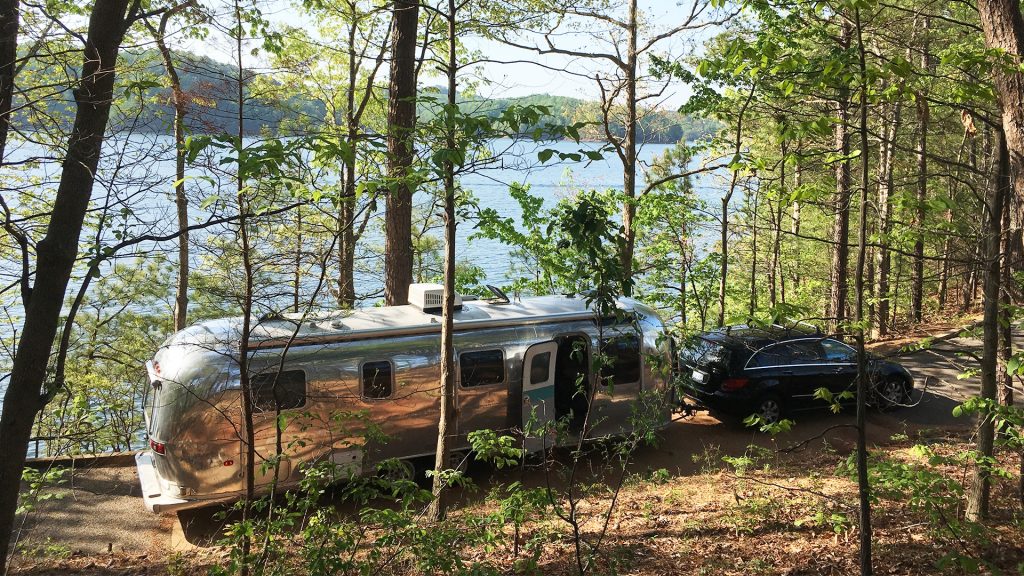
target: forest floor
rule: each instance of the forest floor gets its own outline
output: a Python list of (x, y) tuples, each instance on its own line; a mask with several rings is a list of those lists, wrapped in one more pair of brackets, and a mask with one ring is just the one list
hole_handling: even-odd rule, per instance
[[(855, 447), (852, 413), (799, 415), (794, 430), (772, 437), (718, 421), (707, 414), (675, 419), (663, 432), (657, 447), (639, 449), (631, 461), (628, 477), (611, 516), (598, 570), (623, 574), (738, 574), (797, 575), (854, 574), (857, 570), (856, 489), (843, 467)], [(152, 515), (143, 509), (133, 469), (78, 470), (72, 482), (55, 489), (65, 497), (40, 503), (25, 521), (12, 571), (17, 574), (135, 574), (204, 573), (208, 567), (224, 561), (226, 551), (212, 544), (224, 527), (213, 508), (175, 515)], [(878, 495), (873, 514), (876, 574), (960, 574), (962, 570), (937, 566), (951, 552), (982, 559), (1003, 573), (1024, 574), (1024, 510), (1016, 492), (1016, 476), (995, 482), (992, 518), (981, 536), (968, 535), (955, 518), (962, 510), (942, 508), (949, 500), (927, 502), (903, 490)], [(917, 382), (916, 406), (887, 413), (872, 412), (868, 419), (868, 439), (874, 457), (900, 466), (927, 467), (927, 456), (920, 447), (951, 457), (970, 447), (973, 421), (952, 416), (953, 406), (977, 392), (977, 375), (961, 376), (974, 367), (980, 341), (952, 336), (918, 352), (902, 353), (900, 340), (874, 347), (876, 353), (896, 355), (913, 373)], [(483, 490), (462, 494), (455, 516), (484, 512), (495, 504), (484, 497), (490, 489), (517, 480), (536, 486), (546, 481), (543, 472), (501, 472), (481, 465), (470, 470), (471, 479)], [(542, 573), (574, 573), (572, 539), (554, 537), (537, 560)], [(589, 496), (581, 509), (584, 533), (594, 538), (611, 501), (607, 491)], [(500, 546), (474, 557), (498, 566), (513, 566), (512, 552)], [(948, 480), (963, 481), (965, 468), (943, 463), (930, 469)], [(1000, 464), (1014, 472), (1021, 465), (1016, 455), (1001, 454)], [(722, 461), (725, 456), (752, 458), (741, 470)], [(937, 326), (932, 335), (946, 332)]]

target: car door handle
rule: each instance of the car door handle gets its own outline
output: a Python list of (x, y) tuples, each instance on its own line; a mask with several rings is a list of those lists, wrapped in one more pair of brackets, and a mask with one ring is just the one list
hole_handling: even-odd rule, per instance
[(782, 372), (783, 375), (792, 375), (795, 373), (791, 370), (787, 370)]

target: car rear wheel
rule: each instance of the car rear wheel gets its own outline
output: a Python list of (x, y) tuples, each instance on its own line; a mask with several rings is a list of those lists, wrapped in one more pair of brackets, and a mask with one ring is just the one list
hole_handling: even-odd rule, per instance
[(875, 394), (877, 399), (877, 405), (879, 409), (885, 411), (894, 409), (900, 407), (905, 403), (906, 395), (906, 385), (901, 379), (894, 377), (889, 377), (876, 386)]
[(758, 403), (754, 414), (762, 419), (762, 424), (773, 424), (777, 423), (782, 419), (783, 413), (783, 406), (780, 399), (776, 396), (772, 395), (768, 395), (761, 398)]

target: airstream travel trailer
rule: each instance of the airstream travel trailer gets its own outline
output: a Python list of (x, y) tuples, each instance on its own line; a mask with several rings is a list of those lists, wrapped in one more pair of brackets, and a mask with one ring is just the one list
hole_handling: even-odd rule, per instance
[[(409, 305), (342, 311), (314, 319), (276, 318), (254, 322), (249, 341), (249, 369), (254, 408), (255, 484), (266, 490), (276, 473), (263, 463), (277, 453), (277, 411), (285, 417), (277, 476), (280, 487), (296, 484), (303, 464), (328, 459), (355, 474), (371, 473), (382, 460), (396, 458), (406, 463), (434, 453), (439, 414), (440, 286), (413, 285)], [(547, 296), (515, 300), (467, 300), (454, 315), (457, 373), (455, 450), (466, 453), (470, 431), (485, 429), (512, 431), (570, 415), (577, 419), (590, 407), (591, 437), (626, 433), (639, 398), (668, 398), (668, 377), (656, 365), (670, 360), (662, 322), (653, 310), (629, 298), (617, 302), (628, 321), (600, 321), (582, 298)], [(243, 492), (246, 456), (237, 358), (241, 318), (205, 321), (170, 336), (147, 365), (150, 382), (145, 408), (149, 449), (136, 457), (146, 508), (155, 512), (192, 507), (238, 498)], [(600, 345), (611, 363), (593, 373), (591, 359)], [(668, 423), (671, 409), (665, 400), (654, 409), (659, 425)], [(540, 450), (549, 439), (524, 435), (527, 450)], [(386, 441), (365, 440), (369, 424), (387, 437)], [(580, 391), (594, 395), (589, 403)]]

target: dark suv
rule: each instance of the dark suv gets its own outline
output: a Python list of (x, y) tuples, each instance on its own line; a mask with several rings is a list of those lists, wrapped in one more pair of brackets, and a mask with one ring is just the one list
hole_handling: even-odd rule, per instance
[[(828, 407), (828, 403), (815, 397), (816, 389), (825, 388), (836, 396), (845, 391), (856, 392), (857, 354), (855, 349), (837, 339), (802, 327), (760, 326), (738, 325), (700, 334), (681, 347), (679, 366), (683, 392), (713, 411), (740, 417), (757, 414), (767, 422), (775, 422), (791, 411)], [(903, 405), (909, 400), (914, 378), (903, 366), (868, 354), (868, 361), (871, 395), (868, 402), (882, 409)]]

